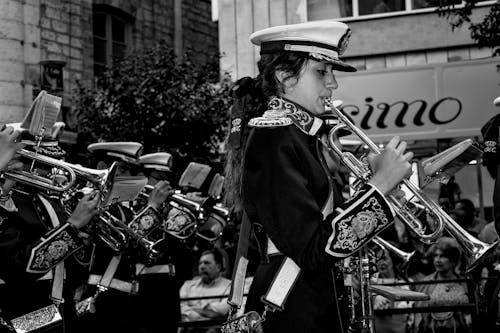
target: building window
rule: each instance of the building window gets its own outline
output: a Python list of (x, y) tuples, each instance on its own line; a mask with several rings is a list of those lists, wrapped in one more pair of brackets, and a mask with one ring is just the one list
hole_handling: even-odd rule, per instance
[(132, 17), (118, 9), (104, 5), (95, 5), (93, 13), (93, 29), (94, 51), (94, 76), (100, 76), (106, 68), (112, 66), (114, 62), (122, 58), (125, 54), (127, 50), (127, 46), (130, 45), (130, 38), (133, 21)]
[[(371, 16), (390, 16), (396, 14), (404, 14), (410, 12), (422, 11), (431, 9), (434, 10), (442, 0), (307, 0), (308, 21), (329, 19), (348, 18), (353, 18)], [(448, 0), (449, 4), (462, 5), (462, 0)], [(482, 1), (485, 5), (494, 3), (496, 1)]]

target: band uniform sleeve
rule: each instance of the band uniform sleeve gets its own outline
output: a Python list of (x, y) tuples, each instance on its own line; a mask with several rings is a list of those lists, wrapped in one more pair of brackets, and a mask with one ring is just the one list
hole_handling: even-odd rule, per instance
[(77, 235), (77, 231), (70, 226), (63, 225), (59, 228), (48, 232), (36, 224), (28, 224), (17, 214), (2, 215), (2, 223), (0, 225), (0, 261), (2, 265), (0, 272), (0, 277), (8, 283), (10, 281), (35, 280), (39, 278), (54, 266), (74, 252), (80, 247), (81, 241)]
[[(353, 242), (351, 248), (334, 251), (340, 255), (333, 255), (324, 249), (329, 248), (345, 236), (338, 233), (339, 228), (336, 224), (340, 221), (350, 226), (353, 222), (346, 222), (360, 214), (355, 221), (364, 221), (362, 212), (366, 211), (377, 217), (377, 221), (369, 220), (377, 225), (372, 233), (366, 233), (363, 238), (367, 241), (375, 232), (384, 229), (377, 224), (389, 225), (392, 220), (389, 216), (389, 209), (383, 197), (368, 185), (363, 195), (356, 200), (352, 200), (342, 206), (342, 210), (335, 210), (324, 219), (322, 209), (328, 195), (328, 182), (324, 171), (313, 152), (312, 145), (317, 139), (303, 135), (295, 126), (270, 129), (256, 129), (251, 136), (245, 157), (245, 170), (243, 181), (245, 203), (255, 210), (258, 222), (263, 226), (265, 232), (279, 250), (294, 261), (303, 270), (313, 272), (321, 272), (329, 269), (339, 260), (361, 246), (364, 242), (359, 240), (356, 247)], [(356, 228), (360, 227), (360, 223), (355, 223)]]
[(141, 236), (147, 235), (156, 228), (160, 226), (162, 222), (162, 220), (159, 214), (153, 207), (148, 205), (141, 211), (137, 214), (129, 224), (129, 227), (136, 233)]
[(336, 209), (337, 214), (333, 219), (331, 223), (332, 227), (332, 233), (329, 238), (325, 251), (332, 256), (342, 258), (347, 257), (366, 244), (371, 238), (384, 229), (393, 221), (394, 217), (393, 211), (379, 191), (372, 185), (366, 184), (353, 198)]
[(26, 271), (30, 273), (44, 273), (48, 271), (59, 263), (67, 258), (76, 251), (83, 246), (83, 242), (79, 235), (77, 230), (69, 223), (65, 223), (51, 231), (42, 238), (42, 241), (32, 248), (29, 260), (27, 264)]

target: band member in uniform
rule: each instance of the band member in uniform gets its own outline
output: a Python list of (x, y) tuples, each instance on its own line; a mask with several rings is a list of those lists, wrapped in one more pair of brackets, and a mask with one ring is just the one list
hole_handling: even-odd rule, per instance
[[(74, 254), (83, 247), (86, 235), (81, 229), (90, 222), (97, 211), (100, 195), (95, 191), (81, 198), (69, 218), (58, 197), (48, 194), (48, 192), (21, 181), (11, 185), (12, 199), (17, 209), (12, 211), (1, 211), (0, 236), (0, 261), (2, 265), (0, 276), (3, 283), (0, 287), (0, 306), (5, 323), (10, 322), (12, 328), (28, 331), (51, 324), (53, 332), (71, 331), (75, 312), (72, 301), (73, 287), (85, 278), (85, 268), (74, 258)], [(36, 150), (40, 156), (58, 149), (57, 141), (47, 137), (38, 142), (24, 130), (21, 142), (26, 144), (25, 150)], [(32, 160), (24, 161), (25, 169), (29, 169)], [(5, 157), (11, 156), (11, 150), (6, 153)], [(39, 168), (39, 173), (46, 173)], [(10, 171), (9, 167), (3, 171)], [(15, 162), (16, 167), (20, 164)], [(5, 137), (3, 132), (1, 137)]]
[[(499, 143), (500, 121), (500, 113), (490, 119), (481, 129), (484, 142), (483, 164), (485, 165), (490, 175), (494, 179), (493, 204), (494, 224), (497, 232), (500, 236), (500, 147)], [(486, 331), (494, 331), (500, 329), (500, 266), (491, 267), (488, 273), (489, 278), (484, 288), (485, 292), (487, 307), (481, 322)], [(495, 106), (500, 107), (500, 95), (492, 102)]]
[[(334, 71), (356, 71), (353, 67), (338, 58), (346, 48), (351, 32), (346, 24), (333, 21), (320, 21), (268, 28), (250, 35), (251, 43), (260, 46), (259, 74), (255, 79), (243, 78), (236, 84), (229, 140), (230, 153), (228, 165), (233, 167), (226, 191), (242, 199), (234, 205), (244, 209), (250, 220), (262, 254), (262, 261), (256, 271), (246, 305), (246, 311), (254, 310), (262, 314), (265, 307), (267, 311), (263, 327), (265, 332), (346, 332), (347, 304), (342, 292), (343, 278), (337, 263), (356, 252), (379, 232), (391, 224), (394, 214), (384, 197), (412, 171), (409, 162), (413, 155), (405, 152), (406, 144), (397, 137), (392, 138), (381, 154), (368, 156), (373, 176), (349, 201), (342, 203), (340, 189), (332, 186), (319, 152), (320, 138), (326, 129), (321, 117), (325, 112), (325, 99), (330, 98), (338, 85)], [(243, 148), (242, 169), (238, 159)]]
[[(133, 239), (129, 239), (124, 249), (118, 254), (102, 244), (96, 245), (95, 259), (89, 280), (89, 285), (94, 285), (98, 288), (106, 287), (103, 291), (90, 297), (95, 308), (80, 318), (81, 325), (87, 331), (154, 332), (162, 331), (167, 332), (175, 332), (180, 315), (178, 295), (178, 287), (174, 282), (175, 266), (168, 262), (145, 263), (141, 255), (145, 252)], [(116, 181), (125, 176), (144, 176), (144, 168), (140, 162), (141, 158), (142, 144), (133, 142), (108, 142), (91, 144), (88, 148), (97, 158), (98, 168), (107, 168), (114, 162), (119, 162)], [(110, 208), (110, 212), (127, 224), (135, 222), (140, 226), (144, 226), (150, 223), (158, 223), (161, 218), (158, 211), (161, 205), (172, 192), (168, 181), (162, 180), (156, 183), (145, 206), (135, 213), (127, 202), (114, 204)], [(153, 159), (157, 164), (161, 164), (164, 160)], [(165, 314), (167, 309), (173, 313)]]

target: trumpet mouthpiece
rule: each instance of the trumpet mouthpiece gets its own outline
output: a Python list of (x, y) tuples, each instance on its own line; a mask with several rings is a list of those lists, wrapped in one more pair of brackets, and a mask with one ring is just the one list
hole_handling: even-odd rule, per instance
[(332, 105), (336, 108), (338, 108), (342, 106), (343, 102), (342, 100), (336, 99), (337, 100), (332, 100)]

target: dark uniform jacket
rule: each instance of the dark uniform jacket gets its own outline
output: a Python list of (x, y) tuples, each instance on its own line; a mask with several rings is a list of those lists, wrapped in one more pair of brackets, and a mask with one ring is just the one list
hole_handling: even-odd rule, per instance
[[(244, 207), (256, 231), (261, 230), (274, 244), (280, 253), (271, 255), (257, 268), (244, 311), (256, 310), (262, 314), (263, 304), (260, 299), (266, 292), (285, 257), (292, 259), (300, 268), (300, 274), (284, 305), (284, 310), (268, 314), (264, 326), (264, 332), (345, 332), (348, 307), (347, 299), (344, 295), (343, 276), (337, 266), (342, 258), (349, 256), (366, 243), (374, 235), (389, 225), (393, 218), (391, 211), (382, 195), (373, 187), (367, 184), (350, 201), (341, 204), (337, 194), (335, 201), (335, 209), (324, 218), (322, 211), (333, 188), (319, 158), (318, 134), (323, 126), (321, 120), (312, 116), (301, 108), (280, 98), (273, 98), (269, 104), (270, 109), (283, 110), (290, 121), (281, 119), (281, 124), (287, 125), (269, 127), (268, 123), (280, 125), (280, 120), (274, 119), (267, 121), (265, 116), (252, 124), (256, 127), (250, 135), (245, 156), (245, 166), (243, 178)], [(266, 256), (266, 242), (259, 236), (261, 248)]]
[[(39, 279), (61, 261), (65, 262), (66, 279), (63, 288), (65, 322), (67, 326), (71, 326), (70, 320), (74, 315), (72, 304), (72, 290), (84, 280), (86, 275), (86, 267), (72, 256), (83, 244), (76, 231), (66, 223), (66, 216), (62, 208), (57, 202), (47, 198), (58, 218), (61, 225), (57, 229), (53, 227), (47, 212), (35, 195), (15, 191), (13, 198), (18, 209), (18, 213), (1, 212), (2, 221), (0, 225), (0, 278), (4, 281), (0, 286), (0, 303), (1, 315), (8, 320), (24, 315), (52, 304), (51, 297), (51, 279)], [(62, 330), (60, 326), (55, 331)]]

